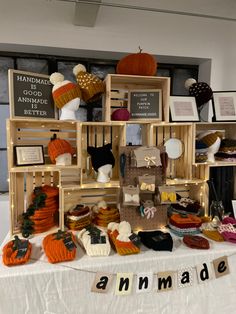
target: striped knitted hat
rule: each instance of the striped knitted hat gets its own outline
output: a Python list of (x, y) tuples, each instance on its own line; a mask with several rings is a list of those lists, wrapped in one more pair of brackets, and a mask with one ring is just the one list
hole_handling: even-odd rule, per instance
[(55, 105), (60, 109), (70, 101), (76, 98), (81, 98), (81, 91), (78, 85), (67, 80), (64, 80), (64, 76), (61, 73), (55, 72), (50, 76), (50, 81), (54, 86), (52, 89), (52, 94), (54, 101)]
[(91, 102), (95, 101), (100, 98), (100, 97), (105, 91), (105, 86), (102, 80), (96, 76), (87, 72), (85, 66), (81, 64), (77, 64), (73, 69), (73, 72), (76, 78), (79, 87), (80, 87), (82, 94), (82, 100), (86, 102)]

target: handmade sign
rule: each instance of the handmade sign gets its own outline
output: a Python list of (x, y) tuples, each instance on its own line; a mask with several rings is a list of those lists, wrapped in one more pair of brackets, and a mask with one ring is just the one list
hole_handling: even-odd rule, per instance
[(26, 72), (15, 70), (10, 69), (8, 72), (9, 78), (9, 85), (10, 107), (10, 117), (13, 118), (22, 117), (43, 119), (48, 118), (54, 119), (57, 118), (57, 114), (52, 97), (52, 86), (49, 80), (49, 76), (41, 74)]

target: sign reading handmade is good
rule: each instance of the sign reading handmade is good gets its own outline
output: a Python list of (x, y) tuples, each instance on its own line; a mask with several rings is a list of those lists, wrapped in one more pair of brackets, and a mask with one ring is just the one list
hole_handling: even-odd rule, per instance
[(131, 117), (131, 119), (150, 119), (161, 120), (162, 118), (162, 91), (159, 89), (155, 89), (153, 90), (131, 90), (129, 93), (129, 106)]
[(11, 118), (18, 117), (38, 118), (39, 119), (49, 118), (53, 119), (56, 118), (56, 111), (52, 97), (52, 86), (49, 80), (49, 76), (41, 74), (26, 72), (15, 70), (8, 70), (9, 82), (10, 108), (10, 114)]

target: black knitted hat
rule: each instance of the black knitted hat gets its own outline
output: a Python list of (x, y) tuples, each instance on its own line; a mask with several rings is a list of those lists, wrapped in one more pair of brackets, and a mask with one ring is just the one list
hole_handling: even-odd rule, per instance
[(115, 164), (115, 160), (111, 150), (112, 149), (112, 145), (110, 143), (100, 147), (96, 147), (88, 146), (87, 151), (91, 156), (91, 159), (92, 165), (95, 171), (97, 172), (99, 167), (103, 166), (107, 164), (111, 164), (113, 168)]
[(147, 247), (156, 251), (172, 251), (173, 245), (173, 240), (170, 234), (171, 233), (164, 233), (160, 231), (145, 231), (147, 232), (140, 231), (138, 234), (140, 238), (142, 243)]
[(213, 94), (211, 87), (206, 83), (204, 82), (197, 82), (193, 79), (189, 79), (185, 81), (185, 86), (189, 91), (190, 96), (191, 96), (195, 97), (196, 103), (198, 108), (205, 104), (206, 103), (212, 98)]

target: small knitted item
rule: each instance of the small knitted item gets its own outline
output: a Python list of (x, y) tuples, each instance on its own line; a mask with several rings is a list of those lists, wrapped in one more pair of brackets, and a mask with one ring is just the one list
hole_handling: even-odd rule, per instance
[(200, 203), (199, 202), (188, 197), (181, 197), (178, 193), (177, 195), (177, 201), (176, 203), (172, 203), (171, 207), (177, 210), (188, 213), (192, 213), (194, 214), (198, 213), (201, 207)]
[(223, 219), (222, 222), (218, 228), (219, 233), (223, 236), (224, 240), (229, 242), (236, 243), (236, 229), (235, 227), (236, 223), (236, 219), (235, 219), (231, 217), (227, 217)]
[(208, 238), (215, 241), (219, 242), (223, 242), (224, 240), (223, 236), (216, 230), (203, 230), (202, 233)]
[(2, 258), (4, 265), (8, 266), (12, 266), (19, 265), (27, 263), (30, 257), (31, 252), (32, 248), (32, 244), (27, 240), (19, 239), (16, 235), (13, 240), (7, 243), (3, 248), (3, 254)]
[(147, 247), (156, 251), (172, 251), (173, 247), (173, 240), (170, 234), (168, 233), (164, 233), (160, 231), (147, 231), (145, 232), (141, 231), (137, 234), (140, 238), (142, 243)]
[(110, 253), (110, 245), (108, 236), (106, 232), (99, 229), (95, 227), (89, 227), (81, 230), (78, 234), (78, 238), (79, 242), (81, 242), (88, 256), (108, 256)]
[(73, 208), (68, 211), (65, 215), (65, 223), (67, 227), (71, 230), (81, 230), (91, 224), (91, 215), (89, 207), (78, 204)]
[(120, 217), (119, 210), (116, 208), (112, 208), (108, 206), (107, 205), (105, 201), (100, 201), (98, 204), (92, 207), (93, 213), (93, 223), (101, 227), (107, 227), (110, 222), (114, 222), (119, 223), (120, 221)]
[(119, 109), (114, 110), (111, 116), (111, 120), (116, 121), (128, 121), (130, 118), (130, 112), (125, 108), (119, 108)]
[(172, 233), (173, 233), (181, 237), (183, 237), (185, 235), (190, 234), (194, 235), (195, 234), (199, 234), (200, 232), (199, 228), (194, 227), (192, 228), (179, 228), (175, 226), (170, 223), (168, 225)]
[(195, 249), (208, 249), (210, 248), (209, 241), (206, 239), (200, 236), (189, 235), (185, 235), (183, 238), (183, 242), (189, 247)]
[(75, 236), (70, 232), (63, 232), (60, 230), (56, 233), (50, 234), (46, 236), (43, 240), (43, 248), (46, 255), (50, 263), (56, 263), (66, 261), (70, 261), (75, 259), (76, 253)]
[(211, 87), (206, 83), (204, 82), (197, 82), (195, 79), (192, 78), (188, 79), (187, 79), (185, 83), (185, 88), (189, 90), (189, 95), (195, 97), (197, 106), (200, 107), (206, 103), (212, 98), (213, 94)]
[(32, 197), (32, 202), (27, 209), (25, 213), (22, 214), (22, 222), (21, 231), (23, 236), (26, 237), (33, 233), (41, 233), (47, 231), (51, 228), (57, 224), (56, 218), (58, 212), (59, 204), (59, 199), (58, 201), (59, 193), (59, 188), (46, 185), (44, 186), (35, 188)]
[(82, 94), (81, 99), (86, 102), (91, 102), (95, 101), (100, 98), (100, 97), (105, 91), (105, 86), (101, 79), (100, 79), (96, 76), (87, 72), (85, 66), (81, 64), (77, 64), (73, 69), (73, 72), (76, 78), (78, 86), (81, 90)]
[(119, 255), (123, 255), (136, 254), (140, 252), (140, 248), (132, 242), (130, 238), (132, 235), (131, 231), (131, 227), (129, 223), (123, 220), (120, 224), (116, 223), (109, 223), (108, 228), (108, 233), (109, 237), (113, 244), (116, 250)]
[(169, 220), (171, 224), (179, 228), (198, 228), (200, 227), (202, 223), (201, 218), (198, 217), (194, 215), (190, 214), (182, 215), (184, 214), (179, 214), (175, 213), (177, 214), (172, 214)]
[(81, 91), (78, 85), (67, 80), (64, 80), (64, 76), (61, 73), (55, 72), (50, 76), (50, 81), (54, 86), (52, 89), (52, 94), (54, 101), (55, 105), (60, 109), (72, 100), (76, 98), (81, 98)]
[(110, 143), (100, 147), (96, 147), (88, 146), (87, 151), (91, 156), (91, 159), (92, 165), (95, 171), (97, 172), (99, 168), (107, 164), (111, 164), (113, 168), (115, 164), (115, 160), (111, 150), (112, 149), (112, 145)]
[(75, 150), (68, 141), (56, 137), (56, 133), (53, 138), (52, 137), (50, 141), (48, 144), (48, 154), (52, 163), (55, 164), (56, 162), (56, 158), (61, 155), (67, 153), (71, 154), (72, 156), (75, 152)]

